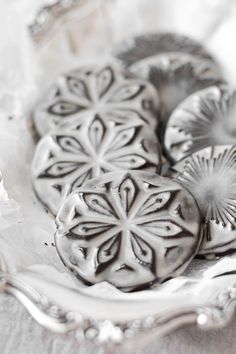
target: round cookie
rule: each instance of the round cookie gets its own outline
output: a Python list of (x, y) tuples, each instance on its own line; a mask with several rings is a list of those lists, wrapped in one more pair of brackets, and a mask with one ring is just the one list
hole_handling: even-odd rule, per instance
[(163, 139), (166, 125), (170, 115), (177, 105), (194, 92), (198, 91), (212, 85), (217, 85), (222, 82), (218, 72), (213, 64), (209, 61), (203, 60), (188, 54), (171, 53), (156, 56), (145, 59), (136, 63), (130, 67), (130, 71), (138, 76), (150, 81), (157, 90), (160, 100), (160, 116), (159, 114), (160, 123), (158, 127), (158, 134), (162, 141)]
[(225, 85), (219, 87), (215, 86), (207, 88), (192, 95), (176, 108), (172, 114), (168, 123), (165, 136), (165, 152), (172, 161), (176, 162), (189, 155), (208, 146), (231, 144), (236, 146), (236, 91)]
[(197, 205), (191, 194), (179, 184), (169, 179), (149, 172), (137, 171), (119, 171), (106, 174), (98, 178), (92, 180), (70, 195), (63, 204), (57, 216), (57, 231), (55, 238), (57, 250), (65, 265), (74, 272), (76, 276), (88, 286), (99, 282), (106, 281), (123, 291), (127, 292), (140, 290), (162, 282), (170, 278), (181, 274), (195, 255), (198, 249), (201, 238), (200, 216)]
[(203, 242), (199, 254), (202, 255), (220, 255), (236, 249), (236, 146), (215, 146), (205, 148), (182, 160), (172, 167), (171, 172), (176, 181), (180, 183), (192, 193), (199, 206), (203, 225)]
[(123, 170), (138, 169), (149, 170), (155, 172), (159, 172), (161, 161), (161, 153), (157, 138), (152, 130), (147, 126), (117, 126), (98, 115), (87, 115), (83, 123), (78, 124), (71, 126), (69, 130), (61, 130), (53, 132), (43, 137), (37, 145), (32, 165), (32, 176), (33, 186), (38, 197), (49, 210), (54, 214), (56, 214), (62, 202), (69, 193), (79, 187), (88, 180), (99, 175), (116, 170)]
[(129, 125), (131, 121), (142, 123), (144, 125), (149, 125), (154, 129), (157, 125), (157, 113), (159, 106), (159, 101), (158, 96), (151, 84), (141, 79), (126, 78), (124, 73), (119, 70), (118, 65), (108, 64), (103, 66), (84, 66), (60, 76), (54, 85), (41, 100), (34, 111), (33, 116), (35, 126), (39, 135), (44, 135), (52, 129), (68, 127), (72, 124), (82, 122), (85, 114), (101, 115), (105, 118), (112, 121), (117, 124), (122, 124)]
[(127, 66), (134, 64), (136, 62), (149, 57), (166, 53), (176, 52), (177, 53), (186, 53), (190, 54), (209, 60), (213, 61), (213, 59), (207, 51), (197, 42), (190, 38), (186, 36), (174, 33), (148, 33), (133, 37), (117, 46), (114, 51), (114, 56), (118, 58), (121, 62)]

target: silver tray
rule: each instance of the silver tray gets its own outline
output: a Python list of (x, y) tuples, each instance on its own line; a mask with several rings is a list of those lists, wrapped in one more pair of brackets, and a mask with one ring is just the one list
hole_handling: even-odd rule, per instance
[[(123, 344), (132, 342), (144, 344), (168, 333), (183, 325), (194, 324), (202, 329), (217, 328), (224, 326), (229, 322), (233, 315), (236, 302), (236, 254), (214, 259), (195, 259), (182, 276), (168, 281), (158, 287), (148, 290), (127, 294), (121, 292), (106, 282), (86, 288), (64, 267), (55, 249), (54, 240), (55, 227), (54, 218), (45, 211), (33, 192), (30, 177), (30, 166), (35, 146), (28, 124), (23, 118), (15, 117), (9, 120), (0, 112), (2, 120), (1, 131), (7, 137), (0, 140), (0, 150), (7, 152), (7, 156), (1, 164), (1, 169), (5, 187), (8, 192), (8, 198), (1, 181), (0, 196), (0, 207), (7, 212), (1, 216), (0, 257), (0, 292), (12, 295), (20, 301), (39, 324), (52, 331), (60, 333), (67, 333), (72, 331), (80, 338), (106, 344)], [(44, 84), (45, 88), (55, 73), (48, 79), (48, 73), (45, 69)], [(89, 33), (86, 39), (93, 46), (95, 35)], [(110, 44), (113, 40), (111, 32), (109, 36)], [(104, 47), (107, 39), (104, 30)], [(60, 71), (60, 67), (53, 70)]]

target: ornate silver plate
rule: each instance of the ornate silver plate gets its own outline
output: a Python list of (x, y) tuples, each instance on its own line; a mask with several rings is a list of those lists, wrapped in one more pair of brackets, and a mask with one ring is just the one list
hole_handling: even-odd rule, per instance
[(57, 0), (53, 1), (47, 0), (49, 1), (44, 1), (44, 5), (37, 6), (29, 21), (28, 28), (29, 32), (33, 39), (37, 42), (41, 42), (46, 40), (56, 34), (57, 30), (64, 24), (68, 24), (69, 21), (75, 20), (77, 21), (82, 19), (88, 15), (92, 12), (97, 8), (99, 4), (99, 0)]
[[(6, 139), (0, 139), (0, 149), (6, 153), (9, 158), (1, 164), (2, 172), (9, 194), (13, 199), (8, 198), (1, 181), (0, 187), (1, 227), (0, 248), (0, 292), (13, 295), (21, 302), (37, 322), (49, 330), (59, 333), (72, 333), (80, 340), (89, 340), (104, 344), (116, 344), (135, 343), (139, 347), (184, 325), (193, 324), (203, 329), (223, 327), (230, 320), (234, 312), (236, 303), (236, 254), (212, 259), (196, 259), (192, 261), (182, 276), (167, 281), (153, 289), (131, 293), (123, 293), (104, 281), (87, 288), (70, 274), (62, 264), (56, 251), (53, 236), (56, 229), (53, 218), (43, 210), (41, 203), (37, 200), (31, 185), (29, 169), (35, 147), (24, 120), (17, 117), (10, 120), (1, 113), (1, 133), (6, 135)], [(84, 40), (91, 44), (92, 49), (94, 42), (84, 34)], [(105, 41), (104, 48), (108, 45)], [(98, 53), (94, 52), (94, 58)]]

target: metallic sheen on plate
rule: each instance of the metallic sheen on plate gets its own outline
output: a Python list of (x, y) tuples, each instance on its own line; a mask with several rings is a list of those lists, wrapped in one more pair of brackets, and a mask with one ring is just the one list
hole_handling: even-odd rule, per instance
[(38, 5), (39, 7), (35, 13), (28, 26), (29, 32), (33, 39), (38, 43), (49, 39), (47, 38), (57, 34), (59, 30), (64, 28), (68, 29), (68, 24), (81, 20), (88, 15), (97, 8), (99, 4), (99, 0), (53, 0), (55, 1), (48, 0), (44, 0)]
[(174, 110), (168, 123), (164, 140), (166, 153), (173, 162), (177, 162), (186, 156), (204, 148), (204, 147), (216, 145), (236, 145), (236, 91), (226, 86), (217, 87), (213, 86), (198, 92), (188, 98)]
[(180, 161), (172, 169), (172, 173), (176, 181), (180, 183), (192, 193), (199, 206), (201, 214), (203, 226), (203, 243), (198, 254), (207, 255), (220, 255), (236, 249), (236, 146), (226, 145), (228, 146), (221, 146), (207, 147)]
[(140, 171), (117, 171), (92, 180), (76, 191), (68, 196), (61, 208), (57, 217), (58, 230), (55, 237), (57, 249), (64, 263), (87, 285), (106, 281), (126, 292), (141, 290), (180, 274), (184, 271), (197, 252), (201, 238), (201, 227), (199, 210), (195, 201), (189, 192), (178, 183), (152, 173)]
[(117, 65), (108, 64), (100, 66), (84, 66), (60, 76), (54, 85), (42, 99), (35, 109), (33, 116), (36, 129), (39, 135), (43, 135), (52, 129), (69, 127), (71, 124), (83, 122), (84, 118), (83, 115), (89, 113), (94, 115), (98, 114), (118, 124), (128, 124), (133, 121), (138, 121), (145, 125), (149, 125), (154, 129), (157, 125), (157, 112), (159, 108), (159, 101), (158, 96), (151, 84), (141, 79), (128, 79)]

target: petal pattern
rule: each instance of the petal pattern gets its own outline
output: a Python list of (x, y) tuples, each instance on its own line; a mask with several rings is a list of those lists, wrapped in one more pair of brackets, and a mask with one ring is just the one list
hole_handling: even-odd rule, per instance
[(64, 135), (65, 136), (59, 135), (56, 138), (57, 142), (62, 149), (67, 152), (75, 154), (81, 153), (86, 154), (86, 152), (82, 146), (76, 138)]
[(143, 228), (147, 230), (152, 234), (159, 237), (166, 238), (173, 238), (182, 236), (183, 231), (184, 231), (182, 227), (175, 222), (171, 220), (159, 220), (157, 221), (147, 222), (143, 224), (142, 225)]
[(45, 170), (45, 172), (40, 175), (40, 179), (41, 178), (49, 177), (54, 178), (64, 177), (71, 173), (72, 173), (77, 170), (80, 165), (83, 165), (73, 161), (59, 161), (61, 162), (56, 162), (51, 165), (50, 167)]
[(104, 271), (110, 264), (112, 264), (117, 257), (119, 253), (121, 244), (121, 239), (120, 235), (116, 235), (109, 239), (101, 245), (98, 251), (97, 256), (97, 263), (96, 274), (97, 274)]
[(95, 151), (100, 148), (106, 133), (106, 128), (104, 124), (97, 114), (91, 125), (89, 129), (89, 137), (91, 145), (94, 147)]
[(134, 201), (138, 191), (134, 181), (128, 176), (122, 181), (122, 182), (119, 187), (119, 192), (121, 203), (126, 213), (128, 213), (130, 210)]
[(145, 166), (147, 162), (147, 159), (137, 154), (121, 154), (120, 156), (108, 158), (108, 161), (113, 165), (120, 169), (127, 169), (125, 170), (132, 169), (140, 169), (140, 168)]
[(76, 237), (81, 238), (96, 237), (111, 229), (113, 227), (109, 224), (108, 224), (101, 222), (91, 221), (87, 221), (89, 222), (82, 222), (78, 225), (72, 229), (71, 228), (70, 234), (72, 235), (76, 235)]
[(138, 236), (133, 233), (131, 233), (131, 243), (133, 252), (142, 266), (150, 268), (151, 271), (154, 272), (155, 266), (155, 255), (154, 251), (148, 243)]
[(113, 83), (114, 77), (113, 70), (110, 68), (112, 67), (106, 67), (100, 71), (96, 76), (96, 87), (98, 95), (99, 98), (103, 97), (106, 94)]
[(88, 89), (84, 81), (85, 80), (81, 80), (75, 77), (67, 77), (67, 83), (69, 91), (79, 98), (85, 98), (89, 100), (90, 98)]
[(91, 169), (88, 169), (84, 172), (79, 174), (79, 178), (78, 176), (73, 182), (71, 186), (71, 190), (73, 191), (83, 185), (84, 183), (92, 178), (92, 173)]
[(83, 196), (83, 198), (86, 204), (90, 210), (92, 210), (97, 213), (103, 215), (111, 216), (115, 216), (117, 214), (116, 213), (110, 202), (108, 200), (106, 196), (101, 194), (94, 194), (84, 193)]
[(132, 128), (127, 129), (123, 129), (119, 131), (119, 135), (118, 133), (113, 140), (110, 143), (109, 148), (108, 146), (109, 151), (114, 151), (129, 144), (136, 135), (137, 133), (137, 128), (132, 127)]
[(167, 191), (168, 192), (164, 192), (156, 193), (152, 194), (144, 203), (139, 210), (138, 214), (136, 215), (141, 216), (148, 215), (156, 212), (165, 207), (166, 205), (170, 200), (171, 196), (171, 192)]
[(129, 84), (125, 83), (115, 92), (109, 100), (111, 102), (122, 102), (130, 100), (135, 98), (143, 91), (144, 87), (144, 86), (139, 84), (133, 83), (135, 84)]
[(63, 99), (59, 100), (48, 108), (48, 112), (56, 116), (59, 116), (64, 117), (72, 115), (81, 111), (84, 107), (81, 106), (73, 102), (67, 101)]

